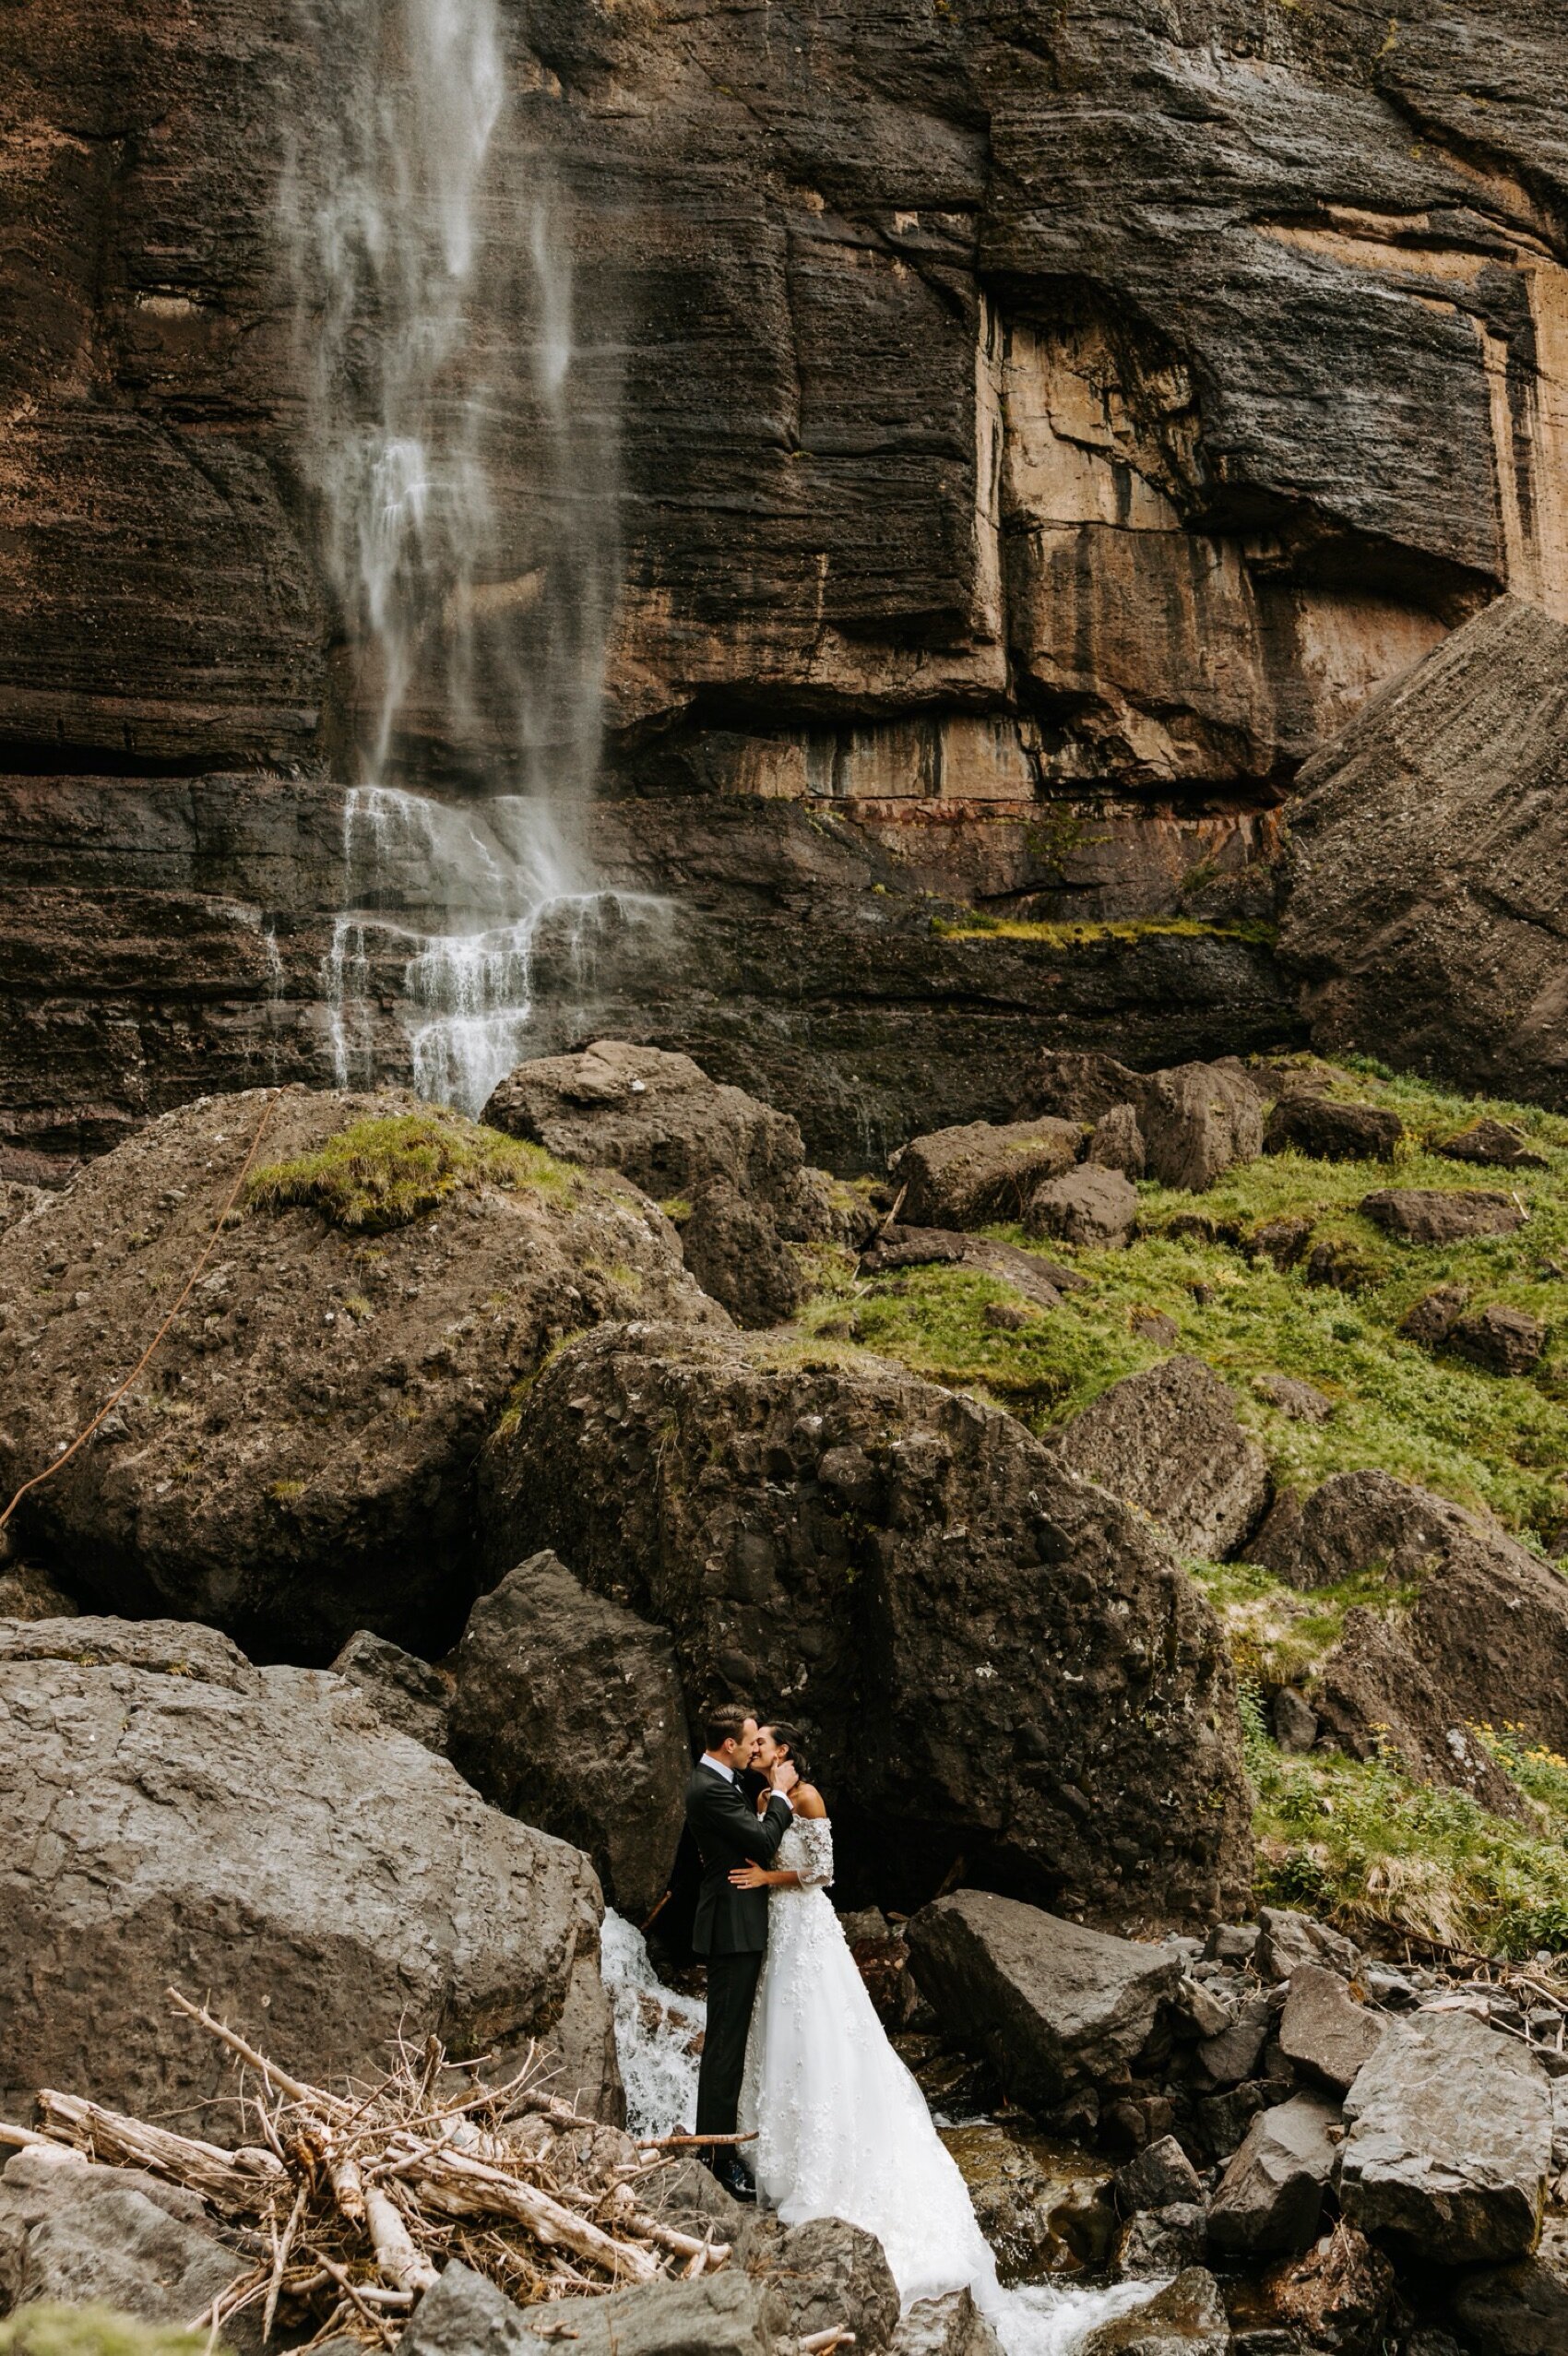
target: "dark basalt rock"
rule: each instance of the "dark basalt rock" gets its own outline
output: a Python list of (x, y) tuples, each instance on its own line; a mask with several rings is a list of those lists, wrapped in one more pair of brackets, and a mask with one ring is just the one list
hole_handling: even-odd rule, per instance
[(361, 1630), (352, 1636), (329, 1666), (357, 1688), (378, 1716), (394, 1731), (407, 1734), (438, 1755), (446, 1753), (452, 1691), (451, 1678), (426, 1662), (368, 1631)]
[(1315, 1092), (1302, 1091), (1279, 1099), (1269, 1114), (1263, 1136), (1263, 1150), (1273, 1153), (1294, 1150), (1314, 1159), (1333, 1160), (1392, 1160), (1394, 1148), (1403, 1134), (1403, 1125), (1396, 1113), (1369, 1104), (1348, 1103)]
[(1031, 1233), (1082, 1248), (1119, 1248), (1129, 1243), (1136, 1224), (1138, 1202), (1135, 1187), (1120, 1171), (1085, 1164), (1039, 1185), (1028, 1200), (1023, 1222)]
[(973, 1124), (917, 1137), (897, 1157), (893, 1181), (902, 1194), (900, 1216), (910, 1226), (960, 1231), (1022, 1218), (1029, 1197), (1041, 1181), (1061, 1176), (1075, 1165), (1085, 1140), (1077, 1124), (1047, 1119), (1003, 1124)]
[(1510, 1168), (1543, 1169), (1548, 1166), (1545, 1157), (1531, 1151), (1523, 1134), (1508, 1124), (1486, 1115), (1434, 1145), (1433, 1150), (1446, 1158), (1467, 1163)]
[[(585, 1583), (671, 1628), (689, 1707), (720, 1693), (776, 1695), (807, 1717), (823, 1786), (834, 1794), (841, 1885), (870, 1838), (881, 1886), (895, 1903), (925, 1897), (959, 1852), (1107, 1920), (1160, 1922), (1213, 1911), (1245, 1878), (1244, 1810), (1229, 1662), (1213, 1613), (1144, 1523), (1071, 1473), (1015, 1420), (874, 1362), (841, 1367), (760, 1338), (712, 1339), (641, 1323), (560, 1351), (530, 1389), (515, 1430), (496, 1439), (483, 1466), (482, 1540), (498, 1568), (528, 1543), (550, 1543)], [(880, 1734), (869, 1747), (854, 1732), (873, 1719)]]
[(1459, 1315), (1446, 1333), (1446, 1345), (1455, 1354), (1493, 1374), (1505, 1376), (1526, 1374), (1538, 1362), (1546, 1348), (1547, 1331), (1540, 1322), (1525, 1312), (1504, 1303), (1492, 1303)]
[(587, 1850), (612, 1903), (636, 1922), (647, 1918), (665, 1892), (680, 1834), (691, 1754), (673, 1652), (667, 1633), (576, 1580), (552, 1554), (545, 1552), (518, 1565), (476, 1604), (449, 1664), (456, 1688), (451, 1709), (450, 1754), (461, 1772), (493, 1804)]
[(1382, 1189), (1365, 1196), (1358, 1207), (1360, 1212), (1385, 1232), (1403, 1240), (1427, 1245), (1452, 1243), (1473, 1236), (1513, 1232), (1525, 1221), (1525, 1208), (1511, 1196), (1483, 1190)]
[(1179, 1553), (1219, 1559), (1239, 1550), (1262, 1517), (1272, 1488), (1264, 1451), (1241, 1429), (1230, 1392), (1203, 1362), (1183, 1355), (1123, 1379), (1051, 1436), (1063, 1462), (1118, 1497), (1134, 1501), (1163, 1526)]

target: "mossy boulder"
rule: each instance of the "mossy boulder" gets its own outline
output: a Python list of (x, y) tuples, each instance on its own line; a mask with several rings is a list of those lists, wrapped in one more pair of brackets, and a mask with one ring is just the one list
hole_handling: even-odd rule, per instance
[[(324, 1662), (360, 1627), (430, 1653), (457, 1634), (474, 1592), (468, 1560), (474, 1460), (487, 1433), (554, 1344), (602, 1317), (643, 1314), (722, 1326), (729, 1321), (684, 1270), (675, 1232), (653, 1206), (611, 1172), (595, 1175), (395, 1090), (369, 1096), (291, 1089), (276, 1095), (252, 1174), (195, 1289), (148, 1366), (85, 1446), (29, 1497), (18, 1517), (23, 1541), (49, 1551), (68, 1587), (110, 1610), (170, 1612), (219, 1624), (255, 1650)], [(0, 1486), (9, 1490), (52, 1464), (137, 1364), (196, 1266), (243, 1167), (270, 1092), (256, 1091), (183, 1107), (83, 1171), (71, 1188), (0, 1238)]]

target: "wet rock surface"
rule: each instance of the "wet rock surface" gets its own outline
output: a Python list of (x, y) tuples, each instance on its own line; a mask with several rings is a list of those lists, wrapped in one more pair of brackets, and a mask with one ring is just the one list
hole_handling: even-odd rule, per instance
[[(551, 1544), (584, 1582), (671, 1629), (689, 1708), (719, 1693), (811, 1693), (825, 1786), (845, 1795), (835, 1825), (844, 1868), (851, 1864), (861, 1821), (874, 1826), (879, 1873), (891, 1895), (907, 1873), (916, 1897), (927, 1895), (944, 1857), (992, 1855), (1042, 1886), (1075, 1889), (1081, 1908), (1166, 1921), (1206, 1910), (1241, 1873), (1241, 1785), (1229, 1715), (1229, 1671), (1208, 1605), (1129, 1511), (1075, 1478), (1015, 1421), (872, 1360), (846, 1367), (775, 1352), (766, 1339), (719, 1340), (639, 1324), (560, 1351), (532, 1388), (521, 1424), (493, 1446), (484, 1466), (483, 1539), (498, 1569), (528, 1544)], [(869, 1753), (852, 1733), (870, 1716), (882, 1731)], [(1120, 1731), (1136, 1712), (1137, 1741)]]
[(452, 1690), (450, 1678), (426, 1662), (365, 1630), (355, 1633), (330, 1665), (333, 1672), (353, 1685), (391, 1730), (408, 1735), (436, 1754), (446, 1752)]

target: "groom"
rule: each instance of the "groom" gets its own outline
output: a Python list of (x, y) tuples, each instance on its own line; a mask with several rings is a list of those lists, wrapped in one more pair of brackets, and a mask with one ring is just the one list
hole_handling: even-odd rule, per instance
[[(779, 1759), (768, 1773), (774, 1790), (760, 1818), (742, 1790), (740, 1777), (750, 1764), (758, 1743), (757, 1720), (738, 1708), (722, 1707), (710, 1712), (702, 1726), (706, 1749), (694, 1770), (687, 1794), (686, 1817), (704, 1865), (693, 1932), (693, 1947), (707, 1963), (707, 2019), (698, 2082), (696, 2134), (734, 2134), (750, 2020), (766, 1944), (767, 1889), (737, 1889), (728, 1880), (731, 1869), (748, 1862), (769, 1864), (794, 1813), (787, 1794), (799, 1777), (789, 1759)], [(721, 2183), (739, 2200), (754, 2200), (754, 2186), (732, 2147), (715, 2147), (710, 2165)]]

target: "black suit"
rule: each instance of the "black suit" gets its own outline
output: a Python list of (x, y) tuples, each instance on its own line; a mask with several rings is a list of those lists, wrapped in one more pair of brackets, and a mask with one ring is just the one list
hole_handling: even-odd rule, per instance
[(704, 1865), (693, 1934), (694, 1950), (707, 1958), (707, 2021), (699, 2076), (696, 2124), (697, 2134), (734, 2133), (751, 2013), (767, 1941), (767, 1889), (738, 1890), (728, 1882), (731, 1869), (750, 1862), (768, 1865), (791, 1821), (791, 1809), (778, 1793), (770, 1798), (766, 1814), (759, 1817), (736, 1783), (699, 1761), (687, 1790), (686, 1816)]

